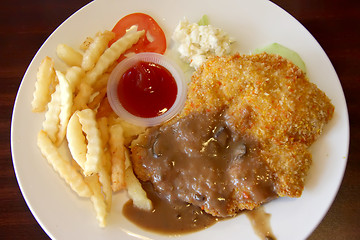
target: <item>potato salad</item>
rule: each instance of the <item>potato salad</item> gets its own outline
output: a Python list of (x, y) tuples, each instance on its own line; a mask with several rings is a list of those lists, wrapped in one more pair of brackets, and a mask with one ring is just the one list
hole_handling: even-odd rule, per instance
[(190, 64), (190, 66), (196, 69), (205, 61), (212, 55), (218, 56), (222, 56), (231, 53), (231, 46), (233, 39), (224, 31), (211, 25), (200, 25), (197, 23), (191, 23), (185, 18), (180, 21), (175, 30), (172, 37), (175, 42), (181, 57), (184, 61)]

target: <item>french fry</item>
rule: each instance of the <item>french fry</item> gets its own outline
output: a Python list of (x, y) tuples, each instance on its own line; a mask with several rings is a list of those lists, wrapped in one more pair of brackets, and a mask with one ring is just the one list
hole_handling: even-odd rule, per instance
[(110, 75), (109, 73), (104, 73), (104, 74), (99, 77), (99, 78), (92, 86), (94, 90), (94, 91), (98, 91), (102, 89), (107, 87), (108, 80)]
[(104, 152), (104, 156), (102, 158), (102, 167), (99, 173), (99, 180), (102, 186), (102, 190), (104, 194), (106, 203), (107, 205), (107, 210), (110, 211), (111, 207), (112, 197), (111, 176), (111, 158), (109, 154), (110, 154), (108, 147), (109, 133), (108, 122), (106, 117), (104, 117), (97, 120), (98, 124), (98, 126), (102, 140)]
[(87, 144), (86, 160), (84, 166), (84, 175), (88, 176), (94, 173), (99, 173), (101, 166), (101, 159), (104, 155), (103, 150), (103, 144), (101, 140), (100, 131), (99, 131), (95, 117), (95, 112), (90, 109), (86, 109), (77, 112), (78, 117), (81, 124), (83, 132), (86, 134)]
[(60, 120), (59, 116), (61, 109), (61, 100), (60, 85), (58, 84), (55, 91), (51, 96), (51, 100), (48, 104), (48, 109), (45, 114), (45, 119), (42, 125), (44, 130), (53, 143), (57, 143), (57, 136), (59, 129)]
[(97, 118), (105, 117), (109, 117), (112, 113), (114, 113), (111, 107), (109, 102), (108, 101), (107, 97), (104, 97), (100, 104), (100, 105), (97, 110)]
[(33, 99), (31, 103), (33, 112), (40, 112), (45, 111), (46, 107), (46, 106), (50, 100), (52, 92), (51, 89), (51, 84), (55, 84), (56, 78), (54, 67), (54, 61), (49, 57), (45, 57), (42, 61), (38, 70), (37, 75), (37, 79), (35, 85), (35, 90), (33, 94)]
[(111, 164), (112, 162), (111, 174), (112, 188), (114, 192), (116, 192), (120, 190), (125, 188), (125, 148), (123, 144), (124, 140), (123, 135), (123, 130), (120, 124), (116, 124), (111, 126), (109, 131), (110, 133), (110, 138), (109, 142), (111, 154)]
[[(81, 168), (82, 172), (86, 169), (87, 153), (87, 148), (86, 141), (78, 115), (78, 111), (72, 115), (68, 124), (67, 133), (68, 146), (70, 150), (71, 154), (76, 162)], [(112, 197), (112, 192), (110, 176), (110, 172), (108, 170), (109, 160), (104, 154), (99, 159), (100, 163), (99, 170), (97, 171), (105, 199), (107, 211), (110, 211), (111, 207)], [(104, 130), (107, 128), (107, 122), (105, 117), (104, 119), (100, 120), (101, 125), (102, 126), (98, 128)], [(109, 133), (102, 133), (106, 136)], [(104, 143), (102, 147), (104, 148)]]
[(77, 110), (82, 110), (88, 108), (87, 104), (93, 92), (93, 90), (91, 86), (85, 82), (81, 82), (79, 86), (79, 90), (77, 94), (74, 99), (74, 103), (72, 108), (72, 112), (74, 112)]
[(89, 71), (93, 68), (100, 57), (107, 48), (110, 41), (111, 40), (115, 37), (115, 33), (110, 31), (104, 31), (104, 32), (97, 35), (94, 40), (89, 46), (87, 50), (85, 52), (83, 56), (82, 63), (82, 67), (85, 71)]
[[(114, 38), (115, 33), (108, 31), (100, 33), (93, 39), (89, 37), (81, 44), (80, 49), (84, 51), (84, 55), (66, 44), (58, 44), (56, 51), (58, 57), (68, 65), (65, 74), (54, 69), (54, 61), (47, 56), (39, 66), (32, 105), (33, 112), (45, 111), (48, 107), (42, 129), (38, 134), (37, 143), (40, 150), (49, 163), (80, 197), (90, 197), (94, 207), (99, 225), (103, 228), (106, 224), (106, 218), (111, 209), (113, 192), (126, 188), (128, 182), (128, 191), (136, 206), (145, 209), (152, 209), (152, 204), (134, 174), (129, 159), (125, 162), (129, 155), (124, 144), (132, 140), (135, 134), (142, 130), (138, 127), (125, 124), (113, 111), (107, 99), (107, 84), (111, 72), (117, 64), (117, 59), (129, 48), (138, 41), (145, 31), (137, 31), (137, 27), (131, 27), (124, 36), (108, 47), (109, 41)], [(63, 150), (69, 150), (70, 154), (61, 154)], [(63, 141), (65, 137), (67, 141)]]
[(107, 90), (108, 89), (104, 88), (100, 90), (99, 90), (97, 95), (88, 103), (88, 107), (93, 110), (97, 108), (106, 95), (107, 94)]
[(89, 37), (88, 36), (80, 46), (79, 45), (80, 50), (86, 51), (89, 47), (90, 45), (94, 40), (93, 38)]
[(123, 129), (124, 143), (125, 146), (129, 146), (132, 140), (133, 140), (140, 134), (144, 132), (146, 128), (142, 126), (138, 126), (130, 123), (124, 120), (120, 120), (120, 124), (121, 124)]
[(107, 149), (108, 145), (109, 137), (109, 132), (108, 119), (106, 117), (102, 117), (97, 120), (98, 124), (98, 126), (101, 136), (103, 145), (103, 149)]
[(78, 172), (82, 174), (83, 170), (79, 165), (74, 159), (71, 159), (71, 164)]
[(81, 124), (78, 116), (76, 111), (71, 117), (68, 124), (66, 136), (67, 137), (68, 145), (70, 151), (73, 158), (82, 169), (84, 171), (85, 167), (87, 148), (86, 139), (83, 133)]
[(80, 67), (82, 62), (82, 58), (83, 58), (82, 54), (71, 47), (65, 44), (59, 44), (56, 50), (57, 56), (69, 66), (78, 66)]
[(104, 195), (106, 206), (107, 211), (109, 212), (111, 208), (112, 202), (112, 193), (111, 178), (110, 173), (106, 171), (105, 166), (103, 166), (99, 172), (98, 174), (100, 183), (101, 183), (102, 189), (102, 191)]
[(129, 197), (133, 200), (133, 204), (137, 207), (144, 210), (149, 211), (153, 210), (153, 205), (151, 200), (148, 198), (146, 193), (138, 179), (136, 177), (133, 171), (128, 151), (126, 149), (125, 156), (125, 163), (126, 165), (125, 178), (127, 190)]
[(75, 66), (68, 68), (68, 69), (65, 76), (69, 83), (71, 87), (73, 93), (75, 93), (77, 92), (82, 79), (85, 75), (85, 71), (81, 68), (77, 66)]
[(73, 96), (71, 87), (64, 74), (59, 71), (56, 71), (56, 74), (59, 80), (60, 90), (61, 102), (61, 106), (59, 117), (60, 121), (60, 125), (59, 130), (57, 136), (57, 140), (56, 145), (59, 146), (63, 140), (66, 134), (66, 130), (68, 122), (71, 116), (72, 110), (73, 100)]
[(96, 217), (99, 223), (100, 228), (101, 227), (105, 227), (106, 225), (107, 208), (105, 200), (101, 190), (101, 185), (97, 174), (95, 174), (91, 176), (87, 176), (85, 179), (88, 184), (92, 190), (93, 194), (90, 198), (93, 204), (96, 213)]
[(117, 60), (116, 62), (115, 60), (107, 69), (104, 74), (111, 74), (111, 73), (115, 68), (118, 64)]
[(37, 140), (37, 144), (42, 154), (48, 161), (55, 171), (58, 172), (61, 177), (68, 183), (72, 190), (76, 192), (80, 197), (89, 197), (93, 194), (91, 190), (84, 180), (83, 176), (72, 166), (70, 161), (65, 160), (60, 154), (57, 147), (55, 146), (45, 132), (41, 130), (38, 135)]
[(105, 51), (100, 57), (94, 68), (88, 72), (87, 71), (86, 80), (89, 85), (92, 85), (120, 56), (122, 54), (134, 44), (138, 41), (140, 37), (144, 35), (145, 31), (144, 30), (140, 31), (136, 31), (136, 29), (130, 29), (123, 37), (119, 39), (115, 42), (108, 48)]

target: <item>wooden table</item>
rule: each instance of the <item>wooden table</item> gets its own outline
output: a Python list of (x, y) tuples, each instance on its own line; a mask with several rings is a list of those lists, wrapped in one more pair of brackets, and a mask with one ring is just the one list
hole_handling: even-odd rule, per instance
[[(38, 224), (29, 210), (22, 196), (15, 177), (12, 162), (10, 144), (10, 128), (12, 111), (18, 87), (29, 63), (41, 45), (55, 28), (74, 12), (90, 1), (86, 0), (34, 0), (30, 1), (22, 0), (2, 0), (0, 4), (0, 77), (2, 85), (0, 89), (0, 170), (0, 239), (49, 239), (45, 233)], [(360, 116), (359, 112), (360, 72), (360, 1), (354, 0), (272, 0), (277, 4), (294, 16), (310, 31), (324, 49), (336, 69), (346, 96), (350, 118), (351, 139), (349, 159), (344, 179), (338, 194), (332, 206), (324, 219), (309, 239), (360, 239), (359, 211), (360, 207), (360, 183), (359, 179), (360, 167), (360, 148), (356, 147), (360, 140)]]

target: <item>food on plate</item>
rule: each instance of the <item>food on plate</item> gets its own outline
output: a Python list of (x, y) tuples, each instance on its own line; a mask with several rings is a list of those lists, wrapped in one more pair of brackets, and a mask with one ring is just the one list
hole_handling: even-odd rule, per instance
[(126, 166), (125, 179), (126, 184), (129, 197), (132, 199), (134, 205), (138, 208), (146, 211), (150, 211), (153, 210), (153, 206), (152, 202), (147, 196), (147, 192), (143, 189), (141, 184), (135, 175), (132, 168), (132, 164), (130, 158), (128, 150), (126, 150), (125, 155), (125, 162)]
[(170, 124), (148, 130), (132, 143), (131, 148), (135, 174), (143, 181), (150, 181), (154, 188), (165, 201), (173, 202), (180, 201), (190, 203), (217, 217), (226, 217), (235, 215), (239, 209), (251, 209), (276, 197), (275, 189), (270, 170), (266, 164), (262, 161), (257, 140), (251, 136), (242, 135), (228, 126), (226, 108), (208, 112), (194, 112)]
[(143, 181), (150, 181), (161, 197), (171, 202), (180, 201), (188, 202), (200, 207), (212, 215), (222, 217), (233, 216), (240, 211), (246, 209), (251, 210), (277, 197), (300, 197), (304, 187), (304, 181), (311, 163), (311, 155), (308, 149), (321, 133), (325, 125), (332, 117), (334, 108), (327, 96), (305, 77), (304, 72), (291, 62), (277, 55), (263, 53), (256, 55), (237, 55), (222, 57), (212, 57), (196, 71), (189, 86), (188, 97), (184, 109), (179, 118), (159, 127), (149, 129), (131, 144), (131, 148), (135, 174)]
[(59, 44), (57, 47), (56, 52), (59, 58), (63, 61), (69, 66), (81, 66), (81, 65), (83, 59), (83, 55), (82, 54), (71, 47), (65, 44)]
[(64, 74), (59, 71), (56, 71), (56, 75), (59, 81), (60, 98), (61, 102), (60, 102), (59, 123), (59, 128), (57, 134), (56, 144), (59, 146), (62, 142), (65, 137), (67, 125), (71, 115), (73, 100), (73, 96), (71, 87), (67, 79), (66, 79)]
[(110, 31), (105, 31), (103, 32), (98, 34), (93, 41), (93, 42), (90, 43), (88, 48), (85, 52), (83, 56), (81, 66), (84, 71), (88, 71), (92, 69), (93, 68), (103, 52), (107, 49), (108, 43), (115, 37), (115, 33), (114, 33)]
[[(41, 152), (51, 165), (80, 197), (89, 197), (93, 204), (100, 227), (106, 226), (106, 218), (111, 209), (113, 192), (123, 189), (129, 189), (132, 197), (139, 206), (145, 209), (150, 209), (151, 202), (144, 194), (138, 179), (132, 176), (131, 164), (125, 169), (125, 156), (126, 152), (125, 145), (129, 143), (142, 128), (131, 124), (126, 124), (112, 111), (107, 100), (106, 89), (110, 73), (117, 63), (117, 59), (128, 49), (138, 42), (139, 38), (145, 34), (146, 29), (138, 31), (136, 26), (129, 26), (128, 31), (109, 46), (109, 41), (115, 37), (115, 33), (107, 31), (99, 33), (93, 38), (89, 37), (80, 47), (84, 53), (80, 52), (65, 44), (59, 44), (57, 50), (57, 56), (69, 66), (64, 72), (54, 69), (54, 62), (50, 57), (46, 57), (40, 64), (35, 85), (34, 98), (32, 102), (32, 111), (37, 112), (45, 111), (45, 118), (42, 129), (38, 135), (38, 145)], [(123, 135), (122, 126), (129, 127)], [(129, 183), (129, 187), (125, 185), (125, 180)]]
[(108, 82), (107, 91), (107, 96), (110, 104), (115, 113), (120, 117), (125, 120), (141, 126), (151, 126), (160, 124), (167, 121), (180, 112), (184, 104), (186, 97), (186, 84), (182, 72), (169, 58), (157, 53), (139, 53), (126, 59), (117, 65), (111, 74)]
[(177, 87), (175, 79), (167, 69), (161, 65), (150, 62), (140, 61), (128, 69), (120, 78), (118, 88), (118, 97), (123, 107), (130, 113), (136, 115), (134, 116), (149, 118), (158, 116), (163, 114), (172, 107), (176, 99), (177, 93)]
[(277, 55), (263, 53), (255, 55), (236, 55), (228, 57), (214, 57), (204, 64), (195, 74), (189, 87), (188, 98), (183, 112), (184, 116), (194, 111), (211, 111), (219, 107), (228, 106), (229, 124), (239, 132), (253, 136), (261, 142), (265, 162), (275, 174), (276, 191), (279, 196), (299, 197), (303, 191), (305, 177), (311, 163), (311, 156), (307, 148), (319, 137), (327, 122), (333, 117), (334, 108), (329, 99), (317, 86), (309, 81), (303, 71), (289, 61)]
[[(259, 50), (272, 53), (248, 55), (230, 54), (233, 40), (222, 30), (209, 25), (206, 14), (197, 25), (186, 20), (180, 21), (173, 35), (182, 58), (196, 69), (189, 86), (185, 105), (178, 103), (180, 114), (170, 120), (166, 118), (159, 124), (137, 126), (137, 122), (120, 117), (114, 107), (109, 89), (113, 73), (117, 71), (119, 62), (127, 58), (123, 63), (148, 51), (164, 54), (167, 45), (164, 32), (154, 19), (144, 13), (133, 13), (122, 18), (111, 31), (100, 32), (94, 37), (88, 37), (79, 47), (79, 51), (65, 44), (58, 44), (57, 54), (68, 66), (65, 72), (55, 71), (53, 59), (46, 57), (40, 66), (32, 104), (33, 111), (46, 111), (42, 129), (38, 135), (38, 145), (41, 152), (51, 165), (79, 196), (91, 198), (100, 227), (106, 226), (107, 216), (111, 210), (113, 194), (125, 189), (131, 201), (124, 206), (124, 214), (135, 222), (141, 222), (154, 230), (164, 230), (168, 233), (178, 233), (206, 228), (222, 218), (231, 217), (243, 210), (252, 210), (278, 197), (300, 197), (311, 162), (310, 146), (317, 139), (332, 116), (334, 108), (327, 96), (308, 80), (303, 70), (305, 66), (297, 53), (278, 44)], [(175, 84), (165, 85), (164, 80), (156, 86), (147, 84), (150, 78), (160, 79), (173, 73), (168, 65), (161, 67), (149, 61), (139, 61), (122, 74), (130, 84), (116, 86), (115, 93), (121, 97), (127, 97), (128, 105), (143, 107), (140, 112), (132, 113), (142, 118), (150, 118), (167, 113), (187, 89)], [(153, 98), (140, 101), (140, 95), (132, 94), (140, 82), (141, 89), (154, 93), (155, 87), (164, 88), (160, 92), (160, 102), (170, 104), (157, 106)], [(69, 151), (68, 156), (61, 153), (62, 147)], [(156, 108), (155, 112), (145, 102)]]
[(114, 192), (118, 191), (125, 188), (125, 148), (124, 143), (123, 132), (121, 124), (117, 123), (113, 125), (112, 125), (109, 130), (110, 136), (109, 142), (111, 154), (111, 164), (112, 184), (112, 188)]
[(87, 146), (86, 153), (86, 160), (84, 163), (84, 167), (83, 171), (85, 176), (88, 176), (99, 172), (101, 167), (101, 160), (104, 156), (102, 139), (101, 138), (94, 111), (90, 109), (85, 109), (81, 111), (77, 111), (73, 114), (77, 114), (79, 123), (81, 124), (81, 128), (84, 133), (86, 137)]
[(45, 120), (44, 120), (42, 125), (43, 129), (51, 140), (53, 142), (57, 142), (57, 134), (59, 130), (59, 126), (60, 120), (59, 118), (61, 103), (60, 86), (59, 83), (56, 87), (55, 92), (51, 95), (51, 99), (47, 106), (48, 106), (48, 108), (45, 114)]
[(81, 81), (81, 79), (85, 76), (85, 72), (81, 67), (75, 66), (71, 66), (73, 67), (68, 68), (65, 74), (65, 77), (68, 81), (71, 87), (73, 94), (76, 94), (78, 91), (79, 85)]
[(54, 62), (51, 58), (47, 57), (45, 57), (42, 61), (39, 67), (37, 74), (37, 80), (35, 84), (35, 90), (33, 94), (33, 99), (31, 103), (33, 112), (41, 112), (45, 110), (48, 103), (50, 101), (51, 95), (55, 89), (56, 81), (56, 76), (54, 68)]
[(64, 156), (60, 154), (59, 150), (50, 139), (45, 132), (41, 130), (37, 137), (37, 144), (42, 154), (48, 161), (55, 171), (59, 173), (60, 175), (79, 196), (84, 197), (91, 197), (92, 192), (87, 184), (85, 183), (84, 178), (71, 164), (69, 160), (64, 158)]
[(160, 124), (167, 121), (177, 115), (181, 110), (184, 104), (186, 97), (186, 91), (187, 87), (181, 70), (172, 60), (167, 57), (157, 53), (139, 53), (124, 60), (115, 67), (109, 78), (107, 89), (107, 94), (108, 100), (112, 108), (117, 115), (124, 120), (142, 126), (152, 126)]
[(105, 227), (106, 225), (107, 208), (105, 200), (102, 191), (101, 186), (98, 175), (90, 175), (85, 178), (87, 183), (91, 189), (93, 193), (90, 198), (93, 204), (96, 213), (96, 217), (99, 223), (100, 227)]
[[(86, 73), (86, 82), (91, 85), (94, 84), (97, 79), (119, 58), (126, 50), (130, 48), (136, 43), (137, 43), (141, 36), (145, 34), (144, 30), (137, 31), (137, 27), (133, 26), (127, 31), (125, 35), (117, 40), (108, 48), (107, 48), (99, 58), (95, 65), (91, 70)], [(91, 50), (90, 47), (87, 51)]]
[(226, 32), (219, 28), (217, 28), (211, 25), (200, 25), (196, 23), (190, 23), (187, 19), (183, 19), (185, 20), (180, 21), (175, 30), (172, 37), (175, 42), (179, 52), (181, 58), (192, 66), (196, 69), (211, 56), (215, 55), (218, 56), (222, 56), (231, 53), (231, 45), (233, 41)]
[(278, 43), (273, 43), (264, 47), (255, 49), (252, 54), (256, 54), (264, 52), (271, 54), (276, 54), (281, 56), (289, 60), (296, 65), (305, 73), (306, 73), (306, 66), (304, 62), (299, 55), (299, 54), (292, 50)]
[(68, 144), (69, 149), (73, 158), (76, 162), (81, 168), (81, 169), (85, 169), (86, 156), (87, 150), (86, 138), (83, 133), (82, 127), (77, 114), (76, 113), (71, 116), (71, 117), (68, 123), (66, 136)]
[(207, 15), (205, 13), (205, 16), (204, 14), (198, 22), (199, 27), (200, 26), (205, 25), (209, 25), (209, 19)]
[(201, 209), (192, 204), (181, 201), (174, 202), (164, 201), (164, 199), (160, 198), (149, 182), (146, 182), (142, 184), (146, 192), (154, 207), (152, 211), (146, 211), (133, 206), (133, 202), (129, 201), (124, 205), (122, 212), (125, 217), (142, 228), (150, 231), (168, 235), (174, 235), (178, 236), (181, 234), (203, 230), (215, 224), (219, 219), (211, 215), (205, 213)]
[(112, 30), (115, 34), (115, 39), (109, 43), (111, 44), (119, 38), (124, 36), (129, 28), (132, 26), (136, 26), (139, 31), (144, 30), (147, 32), (140, 38), (138, 42), (125, 52), (123, 56), (119, 58), (119, 61), (123, 60), (127, 56), (143, 52), (153, 52), (161, 54), (165, 53), (167, 46), (166, 38), (164, 33), (162, 29), (156, 21), (150, 16), (146, 14), (142, 13), (133, 13), (126, 16), (119, 20)]

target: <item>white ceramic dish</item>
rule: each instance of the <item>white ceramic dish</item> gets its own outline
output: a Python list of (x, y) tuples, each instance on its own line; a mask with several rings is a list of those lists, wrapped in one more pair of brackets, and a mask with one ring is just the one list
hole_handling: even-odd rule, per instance
[[(22, 81), (15, 103), (12, 122), (11, 141), (14, 167), (20, 188), (31, 211), (41, 226), (52, 239), (108, 239), (167, 239), (168, 237), (145, 231), (135, 226), (122, 216), (122, 205), (128, 200), (125, 193), (116, 194), (113, 199), (113, 208), (108, 220), (108, 226), (103, 229), (99, 228), (90, 200), (78, 198), (59, 177), (41, 155), (36, 145), (36, 137), (45, 115), (32, 113), (30, 107), (37, 69), (41, 60), (47, 55), (54, 58), (58, 69), (63, 67), (55, 55), (56, 44), (63, 43), (76, 47), (88, 36), (94, 35), (97, 31), (109, 29), (123, 16), (135, 12), (144, 12), (155, 18), (163, 29), (169, 39), (172, 32), (179, 20), (185, 16), (192, 21), (197, 21), (204, 13), (209, 16), (211, 24), (222, 28), (237, 40), (236, 46), (239, 53), (247, 53), (256, 48), (276, 41), (298, 52), (306, 64), (310, 80), (318, 85), (330, 98), (335, 106), (334, 119), (329, 123), (320, 139), (312, 146), (313, 162), (302, 197), (298, 199), (282, 198), (267, 204), (264, 209), (271, 214), (271, 225), (277, 239), (305, 239), (317, 226), (328, 210), (340, 186), (346, 165), (349, 142), (349, 128), (347, 108), (343, 92), (337, 75), (324, 51), (307, 30), (298, 22), (283, 10), (267, 0), (204, 0), (196, 1), (188, 0), (176, 1), (154, 0), (150, 1), (140, 0), (96, 0), (80, 10), (61, 25), (47, 40), (33, 59)], [(177, 239), (210, 239), (258, 239), (244, 214), (233, 219), (221, 222), (205, 230), (191, 234), (175, 237)]]

